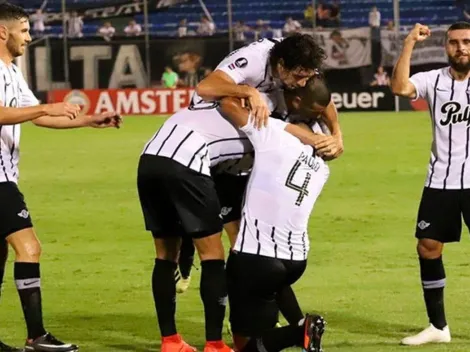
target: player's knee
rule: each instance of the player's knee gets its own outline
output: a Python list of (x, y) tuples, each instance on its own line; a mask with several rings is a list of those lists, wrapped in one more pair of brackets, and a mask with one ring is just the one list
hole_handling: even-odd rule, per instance
[(443, 245), (442, 243), (434, 240), (428, 239), (420, 239), (418, 242), (417, 247), (417, 251), (420, 258), (427, 259), (434, 259), (438, 258), (442, 255)]
[(194, 239), (194, 243), (196, 247), (201, 261), (208, 260), (224, 260), (225, 256), (224, 249), (221, 238), (221, 234), (220, 233), (202, 238)]
[(39, 262), (40, 257), (42, 252), (41, 244), (37, 241), (33, 241), (31, 242), (26, 243), (20, 248), (16, 248), (16, 259), (17, 261), (26, 262)]

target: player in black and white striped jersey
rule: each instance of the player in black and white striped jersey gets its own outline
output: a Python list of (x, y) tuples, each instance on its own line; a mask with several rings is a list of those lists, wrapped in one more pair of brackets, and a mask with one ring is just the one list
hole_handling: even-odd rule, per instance
[[(42, 317), (39, 262), (40, 244), (33, 229), (32, 221), (23, 196), (17, 186), (19, 173), (18, 169), (20, 134), (20, 123), (30, 121), (39, 126), (53, 128), (69, 128), (90, 126), (97, 127), (114, 127), (119, 125), (119, 119), (112, 114), (105, 114), (97, 116), (77, 116), (80, 110), (79, 106), (65, 103), (40, 105), (26, 83), (20, 71), (13, 63), (14, 58), (22, 55), (30, 40), (28, 15), (19, 7), (3, 2), (0, 6), (0, 287), (4, 274), (9, 244), (15, 251), (14, 277), (21, 301), (28, 333), (25, 347), (25, 351), (76, 351), (79, 347), (64, 343), (56, 339), (44, 329)], [(0, 343), (0, 352), (11, 351), (21, 351)]]
[(411, 98), (423, 98), (428, 102), (433, 132), (433, 140), (428, 170), (417, 218), (416, 235), (418, 242), (417, 249), (419, 256), (421, 278), (425, 302), (430, 325), (418, 334), (401, 340), (404, 345), (419, 345), (427, 343), (444, 343), (452, 341), (445, 315), (443, 295), (446, 279), (442, 258), (444, 243), (460, 241), (462, 226), (462, 215), (467, 226), (470, 227), (470, 165), (469, 159), (470, 121), (470, 23), (459, 22), (450, 26), (447, 32), (445, 45), (450, 65), (441, 69), (418, 73), (409, 78), (411, 56), (415, 44), (428, 38), (432, 31), (426, 26), (417, 23), (405, 40), (403, 50), (395, 67), (392, 79), (392, 89), (395, 94)]
[(255, 161), (245, 195), (241, 228), (234, 247), (227, 263), (227, 273), (229, 285), (230, 321), (237, 350), (245, 352), (258, 351), (276, 351), (297, 345), (301, 346), (307, 351), (320, 351), (321, 336), (325, 326), (322, 317), (307, 315), (304, 320), (302, 315), (289, 326), (272, 330), (277, 321), (278, 308), (276, 302), (276, 294), (297, 281), (305, 270), (307, 254), (309, 249), (307, 230), (308, 221), (313, 205), (327, 178), (329, 173), (324, 161), (316, 154), (330, 153), (334, 155), (336, 146), (330, 143), (335, 138), (314, 134), (308, 126), (304, 125), (305, 129), (279, 120), (270, 119), (267, 127), (261, 130), (256, 129), (249, 117), (249, 112), (241, 107), (239, 100), (227, 98), (222, 101), (222, 108), (225, 114), (231, 117), (250, 139), (255, 149)]

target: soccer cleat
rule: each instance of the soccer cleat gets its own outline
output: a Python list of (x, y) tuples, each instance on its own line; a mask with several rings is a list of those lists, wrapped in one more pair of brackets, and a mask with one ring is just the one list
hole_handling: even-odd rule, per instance
[(165, 337), (162, 338), (161, 352), (195, 352), (198, 350), (197, 349), (191, 346), (184, 341), (179, 334), (169, 336)]
[(401, 342), (402, 345), (421, 345), (429, 343), (449, 343), (451, 340), (451, 336), (450, 331), (448, 325), (441, 330), (436, 328), (431, 324), (431, 325), (416, 335), (411, 336), (404, 338)]
[(204, 352), (234, 352), (234, 350), (228, 346), (222, 341), (207, 341), (205, 346), (204, 348)]
[(281, 328), (282, 326), (279, 321), (278, 321), (275, 326), (277, 328)]
[(79, 350), (79, 347), (73, 344), (69, 344), (58, 340), (50, 333), (46, 333), (46, 334), (33, 340), (28, 340), (25, 346), (24, 351), (26, 352), (30, 351), (39, 352), (75, 352)]
[(317, 315), (313, 315), (307, 314), (304, 321), (304, 338), (302, 352), (322, 352), (321, 341), (322, 336), (325, 330), (326, 323), (322, 316)]
[(25, 350), (17, 348), (9, 346), (0, 341), (0, 352), (22, 352)]
[(184, 293), (189, 287), (191, 281), (191, 277), (184, 278), (181, 274), (180, 270), (176, 268), (175, 272), (175, 276), (176, 292), (179, 293)]

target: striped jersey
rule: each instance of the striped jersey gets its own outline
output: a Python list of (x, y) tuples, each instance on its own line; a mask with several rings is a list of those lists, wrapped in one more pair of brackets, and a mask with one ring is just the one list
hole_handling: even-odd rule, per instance
[[(0, 105), (6, 107), (25, 107), (38, 105), (39, 102), (29, 88), (23, 76), (18, 67), (13, 64), (7, 65), (0, 59)], [(0, 125), (0, 182), (18, 182), (19, 172), (18, 168), (19, 158), (20, 128), (20, 124), (14, 125)]]
[[(269, 60), (270, 52), (274, 45), (282, 39), (262, 39), (236, 50), (232, 52), (217, 66), (215, 70), (219, 70), (231, 77), (236, 84), (248, 85), (256, 88), (261, 92), (269, 92), (279, 88), (283, 85), (280, 80), (273, 77), (272, 69)], [(209, 106), (218, 103), (205, 101), (195, 92), (191, 102), (191, 106)]]
[(210, 177), (210, 168), (226, 160), (239, 159), (253, 151), (252, 145), (246, 136), (232, 124), (230, 120), (222, 116), (217, 108), (196, 110), (183, 109), (170, 117), (144, 147), (143, 154), (158, 155), (172, 159), (189, 168)]
[(415, 86), (418, 98), (423, 98), (427, 100), (430, 112), (432, 123), (433, 138), (427, 176), (425, 183), (426, 187), (437, 189), (470, 189), (470, 162), (467, 162), (469, 157), (470, 122), (470, 79), (458, 81), (453, 78), (450, 73), (450, 66), (441, 69), (418, 73), (410, 78), (411, 83)]
[(267, 127), (259, 130), (250, 123), (240, 129), (249, 137), (255, 151), (255, 161), (249, 182), (247, 186), (240, 229), (234, 249), (236, 251), (289, 260), (306, 260), (309, 249), (309, 237), (307, 232), (308, 222), (313, 207), (329, 175), (329, 171), (323, 160), (315, 155), (315, 150), (310, 146), (302, 144), (298, 139), (285, 131), (287, 123), (280, 120), (270, 119)]

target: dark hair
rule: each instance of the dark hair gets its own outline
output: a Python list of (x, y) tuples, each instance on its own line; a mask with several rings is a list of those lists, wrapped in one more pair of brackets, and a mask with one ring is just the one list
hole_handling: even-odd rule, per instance
[(29, 16), (27, 12), (22, 8), (16, 5), (11, 4), (7, 2), (0, 2), (0, 21), (20, 20), (21, 19), (25, 18), (29, 18)]
[(325, 107), (330, 103), (331, 99), (331, 93), (325, 81), (321, 75), (316, 75), (309, 79), (305, 87), (301, 88), (298, 88), (298, 94), (302, 99), (302, 105), (310, 107), (316, 104)]
[(316, 69), (320, 67), (326, 57), (324, 50), (319, 46), (311, 35), (303, 34), (294, 34), (275, 44), (270, 53), (270, 64), (274, 69), (282, 58), (284, 69), (291, 70), (301, 67), (305, 69)]
[(454, 30), (470, 29), (470, 23), (462, 21), (458, 22), (453, 23), (449, 28), (448, 27), (447, 33)]

